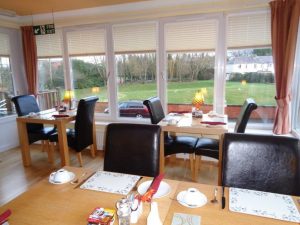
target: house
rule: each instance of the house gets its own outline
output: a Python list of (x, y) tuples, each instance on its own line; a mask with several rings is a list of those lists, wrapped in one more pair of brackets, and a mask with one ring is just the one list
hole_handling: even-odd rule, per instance
[[(259, 104), (259, 108), (255, 114), (254, 123), (249, 125), (256, 129), (267, 129), (271, 131), (275, 108), (275, 84), (260, 83), (241, 87), (239, 82), (229, 82), (229, 73), (274, 73), (271, 54), (252, 56), (244, 55), (232, 57), (227, 61), (224, 55), (232, 56), (232, 51), (266, 49), (271, 49), (271, 37), (269, 0), (252, 0), (240, 1), (230, 0), (202, 1), (188, 0), (140, 1), (111, 1), (104, 4), (84, 1), (73, 1), (69, 4), (65, 0), (58, 5), (51, 2), (27, 4), (14, 0), (0, 3), (0, 64), (9, 62), (10, 71), (5, 79), (6, 91), (10, 95), (18, 95), (28, 93), (23, 53), (21, 26), (55, 24), (55, 34), (52, 27), (47, 27), (49, 34), (35, 36), (37, 48), (39, 91), (44, 93), (50, 88), (60, 87), (62, 91), (74, 89), (78, 99), (93, 94), (93, 87), (100, 87), (98, 95), (100, 101), (97, 105), (97, 121), (136, 121), (137, 118), (120, 118), (117, 105), (120, 101), (133, 100), (141, 100), (157, 94), (162, 100), (165, 111), (172, 109), (183, 110), (190, 110), (193, 96), (200, 87), (208, 90), (204, 106), (205, 111), (213, 110), (219, 113), (231, 113), (233, 122), (245, 97), (255, 98)], [(16, 137), (15, 115), (0, 117), (0, 124), (12, 137)], [(16, 138), (0, 138), (0, 152), (18, 145)], [(297, 118), (297, 108), (298, 96), (293, 106), (293, 118)], [(103, 134), (103, 127), (99, 124), (99, 141)], [(299, 127), (298, 120), (293, 119), (293, 128)], [(149, 123), (148, 119), (142, 118), (137, 122)], [(103, 113), (108, 106), (110, 114)], [(1, 85), (4, 80), (1, 72)], [(102, 147), (103, 143), (99, 142), (97, 146)], [(238, 107), (231, 110), (231, 106)]]

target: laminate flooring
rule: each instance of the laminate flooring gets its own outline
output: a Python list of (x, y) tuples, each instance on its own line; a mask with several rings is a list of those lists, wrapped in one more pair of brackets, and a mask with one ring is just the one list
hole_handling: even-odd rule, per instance
[[(2, 205), (26, 191), (33, 185), (43, 179), (48, 177), (50, 173), (60, 168), (60, 160), (58, 151), (55, 154), (55, 162), (52, 166), (48, 161), (47, 153), (42, 151), (41, 145), (31, 145), (30, 148), (32, 161), (32, 165), (28, 167), (23, 167), (20, 148), (16, 148), (0, 153), (0, 205)], [(166, 158), (165, 169), (165, 178), (183, 181), (192, 181), (189, 160), (180, 158), (171, 158)], [(213, 162), (202, 162), (200, 165), (199, 175), (197, 179), (197, 182), (209, 184), (213, 185), (217, 185), (218, 173), (217, 163)], [(84, 167), (94, 170), (103, 170), (103, 162), (104, 156), (103, 151), (97, 151), (97, 156), (92, 159), (89, 150), (82, 151)], [(79, 165), (75, 153), (71, 152), (70, 156), (71, 166), (79, 167)]]

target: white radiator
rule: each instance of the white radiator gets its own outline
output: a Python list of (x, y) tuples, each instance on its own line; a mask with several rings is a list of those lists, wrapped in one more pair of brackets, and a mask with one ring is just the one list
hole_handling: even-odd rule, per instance
[(103, 129), (97, 129), (96, 132), (96, 136), (97, 150), (104, 150), (105, 133), (105, 130)]

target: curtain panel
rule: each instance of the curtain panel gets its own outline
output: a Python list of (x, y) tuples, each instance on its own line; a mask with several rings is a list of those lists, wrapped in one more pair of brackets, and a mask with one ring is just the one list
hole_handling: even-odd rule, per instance
[(23, 26), (22, 28), (21, 26), (22, 35), (23, 51), (25, 66), (26, 75), (28, 87), (28, 93), (36, 96), (37, 94), (37, 53), (36, 42), (35, 37), (33, 33), (33, 27), (31, 26)]
[(291, 99), (291, 85), (294, 66), (294, 62), (297, 38), (299, 20), (300, 10), (300, 0), (277, 0), (269, 3), (271, 10), (271, 25), (272, 47), (275, 73), (276, 91), (276, 98), (277, 106), (275, 114), (275, 119), (273, 129), (273, 133), (278, 134), (286, 134), (290, 132), (290, 128), (289, 107)]

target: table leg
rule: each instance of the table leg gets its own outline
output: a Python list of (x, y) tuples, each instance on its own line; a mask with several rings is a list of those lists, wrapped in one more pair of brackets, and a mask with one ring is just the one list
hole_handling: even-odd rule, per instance
[(160, 173), (164, 173), (165, 160), (164, 153), (164, 131), (161, 131), (160, 138)]
[(31, 164), (31, 159), (29, 145), (27, 129), (26, 123), (18, 121), (17, 120), (17, 124), (19, 137), (21, 152), (22, 154), (23, 166), (30, 166)]
[(96, 156), (97, 143), (96, 136), (96, 127), (95, 122), (94, 120), (93, 127), (93, 144), (90, 146), (91, 150), (91, 154), (94, 159)]
[(70, 165), (69, 152), (68, 144), (67, 142), (66, 127), (64, 122), (61, 122), (57, 124), (58, 140), (59, 147), (60, 151), (61, 159), (61, 166), (68, 166)]

